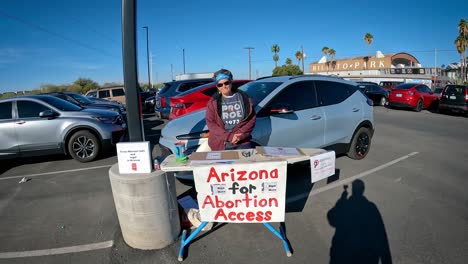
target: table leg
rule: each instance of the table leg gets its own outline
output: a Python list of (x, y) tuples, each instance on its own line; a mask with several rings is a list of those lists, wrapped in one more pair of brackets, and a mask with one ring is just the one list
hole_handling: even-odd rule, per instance
[(202, 222), (201, 225), (194, 230), (187, 239), (186, 238), (185, 240), (187, 231), (185, 230), (183, 231), (181, 241), (181, 246), (179, 250), (178, 262), (179, 261), (183, 261), (183, 257), (184, 249), (193, 239), (208, 223), (209, 222)]
[(289, 245), (287, 241), (286, 235), (281, 225), (280, 226), (280, 232), (279, 232), (268, 223), (263, 223), (272, 233), (282, 240), (284, 248), (285, 248), (286, 254), (289, 257), (293, 256), (292, 255)]

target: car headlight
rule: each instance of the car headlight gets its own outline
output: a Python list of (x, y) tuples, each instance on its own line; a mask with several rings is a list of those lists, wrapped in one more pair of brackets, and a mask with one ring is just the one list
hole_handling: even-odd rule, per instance
[(110, 124), (117, 124), (119, 122), (118, 118), (119, 120), (118, 116), (116, 117), (99, 116), (97, 116), (93, 118), (103, 123)]
[(118, 113), (120, 112), (119, 109), (120, 108), (111, 108), (108, 110), (114, 111)]
[(146, 100), (145, 99), (145, 103), (148, 103), (155, 104), (155, 99), (154, 98), (150, 98)]
[(191, 140), (204, 138), (208, 138), (209, 134), (209, 131), (207, 130), (204, 131), (187, 134), (177, 136), (175, 137), (179, 140)]

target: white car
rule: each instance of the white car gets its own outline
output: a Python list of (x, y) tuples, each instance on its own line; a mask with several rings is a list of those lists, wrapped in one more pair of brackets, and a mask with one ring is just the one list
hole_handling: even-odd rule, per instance
[[(245, 84), (239, 88), (247, 93), (252, 99), (257, 115), (256, 125), (252, 133), (252, 142), (256, 145), (282, 147), (321, 148), (334, 150), (338, 153), (345, 153), (352, 159), (363, 159), (369, 151), (374, 128), (372, 101), (358, 91), (356, 83), (339, 78), (316, 75), (303, 75), (301, 76), (285, 76), (264, 78)], [(188, 155), (194, 151), (210, 151), (207, 143), (208, 131), (205, 120), (205, 110), (201, 110), (180, 117), (171, 121), (163, 128), (156, 152), (157, 155), (166, 156), (173, 152), (173, 147), (176, 142), (182, 141), (186, 143)]]

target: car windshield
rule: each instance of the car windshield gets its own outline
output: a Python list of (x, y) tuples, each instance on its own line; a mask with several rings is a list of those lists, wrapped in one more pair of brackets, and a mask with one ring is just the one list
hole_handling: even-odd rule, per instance
[(39, 97), (38, 99), (45, 102), (62, 111), (79, 111), (83, 109), (81, 107), (71, 103), (62, 99), (50, 96), (42, 96), (44, 97)]
[(241, 90), (245, 92), (249, 95), (252, 100), (254, 108), (260, 101), (261, 101), (276, 88), (282, 84), (281, 82), (262, 82), (257, 81), (253, 82), (250, 82), (245, 84), (238, 88)]
[(407, 83), (403, 84), (401, 84), (395, 87), (397, 88), (394, 89), (399, 89), (404, 90), (409, 89), (415, 86), (415, 84)]
[(78, 94), (67, 94), (70, 96), (81, 104), (86, 105), (92, 104), (92, 101), (90, 100), (86, 97), (82, 95)]

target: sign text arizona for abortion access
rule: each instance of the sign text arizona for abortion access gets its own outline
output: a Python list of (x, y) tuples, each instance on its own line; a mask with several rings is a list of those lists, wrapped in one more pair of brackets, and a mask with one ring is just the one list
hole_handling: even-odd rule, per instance
[(277, 161), (273, 162), (265, 162), (230, 164), (218, 164), (194, 168), (194, 175), (195, 185), (198, 193), (197, 197), (202, 221), (217, 222), (255, 223), (266, 222), (283, 222), (285, 213), (286, 171), (287, 166), (285, 161)]

